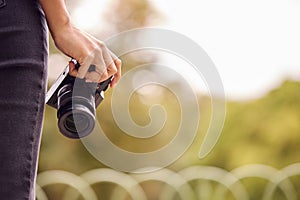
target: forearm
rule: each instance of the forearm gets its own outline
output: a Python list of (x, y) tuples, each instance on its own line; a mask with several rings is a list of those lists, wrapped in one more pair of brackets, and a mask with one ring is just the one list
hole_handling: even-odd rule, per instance
[(50, 31), (53, 37), (54, 37), (60, 32), (62, 28), (70, 25), (70, 17), (66, 7), (65, 1), (63, 0), (39, 0), (40, 3), (45, 14)]
[[(103, 42), (84, 32), (72, 25), (69, 14), (66, 7), (65, 0), (39, 0), (40, 3), (44, 11), (48, 25), (56, 46), (61, 52), (68, 56), (77, 60), (81, 66), (78, 69), (69, 64), (70, 70), (70, 75), (85, 79), (89, 82), (100, 82), (105, 80), (114, 75), (111, 85), (113, 87), (121, 77), (121, 62), (106, 46)], [(88, 67), (92, 64), (96, 66), (95, 71), (89, 72)]]

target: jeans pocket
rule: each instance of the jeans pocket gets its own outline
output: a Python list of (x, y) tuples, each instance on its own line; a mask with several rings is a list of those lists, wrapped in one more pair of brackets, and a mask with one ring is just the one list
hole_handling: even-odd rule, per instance
[(5, 5), (6, 7), (6, 1), (4, 0), (0, 0), (0, 8), (4, 7)]

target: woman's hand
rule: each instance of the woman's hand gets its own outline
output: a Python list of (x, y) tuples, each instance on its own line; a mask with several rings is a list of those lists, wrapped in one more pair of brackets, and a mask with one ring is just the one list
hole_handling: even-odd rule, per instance
[[(86, 81), (91, 82), (100, 82), (107, 79), (113, 75), (114, 77), (111, 83), (111, 87), (115, 86), (115, 85), (121, 77), (121, 60), (117, 58), (117, 56), (110, 51), (103, 42), (84, 32), (75, 27), (71, 22), (69, 14), (66, 8), (65, 1), (63, 0), (39, 0), (44, 11), (51, 34), (58, 49), (62, 51), (66, 55), (78, 61), (80, 66), (77, 70), (72, 62), (70, 62), (70, 75), (82, 78), (86, 78)], [(90, 65), (95, 65), (95, 71), (90, 72), (89, 69)]]
[[(57, 47), (64, 53), (72, 58), (76, 59), (80, 65), (79, 69), (76, 69), (73, 63), (70, 61), (70, 75), (75, 76), (81, 78), (86, 78), (86, 82), (99, 82), (103, 81), (107, 79), (113, 75), (114, 77), (111, 83), (112, 88), (121, 77), (121, 60), (107, 48), (105, 44), (92, 36), (80, 30), (73, 26), (68, 26), (63, 29), (60, 29), (60, 33), (54, 34), (54, 40)], [(89, 72), (88, 70), (91, 64), (95, 66), (95, 71)]]

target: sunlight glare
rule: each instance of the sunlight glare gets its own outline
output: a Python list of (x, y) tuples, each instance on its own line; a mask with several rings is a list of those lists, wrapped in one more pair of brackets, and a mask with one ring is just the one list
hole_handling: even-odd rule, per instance
[(88, 1), (86, 0), (81, 3), (81, 5), (77, 7), (74, 11), (72, 18), (73, 18), (74, 22), (78, 27), (83, 29), (87, 31), (92, 31), (92, 30), (97, 28), (101, 22), (101, 17), (106, 7), (107, 0), (90, 0)]

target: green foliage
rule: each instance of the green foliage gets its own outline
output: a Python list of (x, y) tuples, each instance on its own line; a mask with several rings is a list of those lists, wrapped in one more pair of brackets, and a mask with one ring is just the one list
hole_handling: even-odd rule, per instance
[(216, 152), (212, 153), (215, 158), (220, 157), (226, 157), (226, 162), (221, 166), (230, 169), (242, 165), (250, 163), (260, 163), (269, 165), (280, 168), (296, 162), (300, 161), (298, 154), (300, 151), (299, 141), (300, 143), (300, 97), (299, 95), (300, 83), (292, 81), (285, 81), (280, 87), (272, 91), (264, 97), (259, 99), (247, 102), (228, 102), (226, 120), (223, 132), (219, 143), (216, 148)]
[[(279, 169), (293, 163), (300, 162), (299, 154), (300, 150), (300, 96), (298, 91), (300, 91), (300, 83), (293, 81), (285, 81), (282, 85), (262, 98), (246, 102), (227, 102), (227, 115), (223, 131), (220, 139), (213, 151), (205, 159), (201, 160), (197, 159), (198, 152), (206, 130), (209, 123), (210, 110), (204, 108), (210, 108), (210, 103), (209, 98), (199, 96), (200, 106), (204, 120), (200, 124), (199, 132), (194, 142), (185, 154), (169, 168), (176, 171), (196, 164), (217, 166), (221, 168), (229, 170), (247, 164), (259, 163), (269, 165)], [(105, 166), (91, 156), (79, 141), (67, 139), (59, 133), (57, 127), (56, 110), (52, 109), (47, 106), (46, 111), (41, 149), (39, 170), (42, 171), (53, 169), (60, 169), (79, 174), (91, 169)], [(173, 135), (168, 135), (165, 137), (151, 138), (152, 142), (133, 140), (121, 132), (114, 123), (111, 113), (110, 106), (111, 91), (109, 90), (103, 103), (97, 111), (98, 115), (101, 115), (101, 125), (112, 135), (107, 135), (115, 144), (127, 150), (139, 152), (145, 152), (160, 148), (162, 144), (166, 144)], [(133, 119), (138, 123), (142, 125), (148, 122), (147, 111), (149, 109), (138, 100), (138, 94), (134, 94), (132, 98), (131, 110)], [(178, 105), (175, 100), (172, 104), (172, 94), (165, 90), (164, 106), (168, 105), (167, 111), (173, 110), (176, 114)], [(263, 187), (257, 187), (257, 181), (248, 181), (246, 184), (253, 196), (260, 196), (263, 192)], [(178, 120), (178, 116), (174, 114), (167, 120)]]

